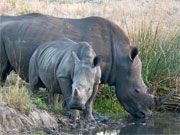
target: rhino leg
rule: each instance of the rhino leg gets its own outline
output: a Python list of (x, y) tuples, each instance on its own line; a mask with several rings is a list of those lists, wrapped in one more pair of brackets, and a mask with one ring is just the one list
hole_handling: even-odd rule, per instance
[(85, 119), (89, 121), (93, 121), (94, 123), (95, 120), (92, 113), (93, 113), (93, 103), (95, 98), (98, 91), (98, 85), (95, 85), (94, 88), (92, 95), (89, 100), (88, 100), (86, 104), (86, 108), (83, 113)]
[(47, 103), (48, 105), (52, 105), (53, 107), (53, 104), (54, 94), (52, 93), (53, 92), (48, 89), (46, 89), (48, 92), (49, 93), (47, 99)]
[(48, 95), (48, 104), (53, 106), (56, 111), (58, 108), (58, 106), (59, 94), (55, 93), (51, 93), (51, 91)]
[(59, 94), (55, 93), (54, 94), (53, 98), (54, 96), (53, 103), (55, 110), (59, 109), (58, 108), (58, 106)]
[(12, 68), (9, 62), (4, 48), (2, 44), (1, 45), (1, 40), (0, 43), (0, 87), (4, 87), (3, 86), (6, 80), (7, 76), (12, 70)]
[[(59, 79), (59, 81), (60, 87), (64, 96), (64, 100), (65, 100), (67, 107), (69, 103), (71, 98), (72, 92), (72, 86), (71, 88), (72, 84), (72, 81), (70, 79), (64, 78), (63, 78)], [(68, 111), (67, 114), (69, 117), (70, 118), (74, 120), (76, 120), (80, 118), (80, 115), (78, 110), (73, 110), (68, 107)]]
[(8, 60), (7, 54), (6, 53), (5, 46), (4, 45), (1, 37), (2, 37), (1, 33), (2, 33), (0, 30), (0, 86), (1, 88), (4, 84), (6, 80), (7, 76), (12, 70), (12, 68)]
[(58, 93), (53, 93), (48, 90), (47, 90), (49, 93), (47, 98), (48, 98), (46, 103), (49, 105), (50, 105), (56, 110), (58, 110), (58, 107), (59, 95)]
[(36, 95), (38, 92), (40, 86), (39, 83), (40, 85), (40, 80), (38, 76), (37, 75), (29, 77), (30, 90), (32, 91), (33, 95)]
[(5, 82), (7, 77), (12, 70), (12, 69), (8, 61), (6, 63), (2, 64), (1, 63), (0, 61), (0, 85), (2, 88)]
[(32, 91), (33, 95), (36, 95), (38, 92), (40, 86), (42, 86), (42, 84), (43, 84), (38, 75), (36, 71), (35, 65), (36, 67), (35, 62), (35, 60), (34, 59), (30, 61), (29, 68), (29, 78), (30, 90)]

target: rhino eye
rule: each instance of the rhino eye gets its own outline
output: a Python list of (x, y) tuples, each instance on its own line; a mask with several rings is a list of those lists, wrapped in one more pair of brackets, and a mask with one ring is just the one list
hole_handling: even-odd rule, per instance
[(88, 88), (88, 91), (90, 91), (90, 88)]
[(136, 91), (134, 92), (139, 93), (139, 90), (137, 89), (134, 90)]

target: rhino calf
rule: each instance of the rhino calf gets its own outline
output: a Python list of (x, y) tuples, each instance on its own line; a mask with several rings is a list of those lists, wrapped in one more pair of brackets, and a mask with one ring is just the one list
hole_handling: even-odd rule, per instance
[(100, 83), (101, 73), (100, 65), (101, 61), (101, 57), (97, 56), (91, 46), (86, 42), (81, 42), (77, 43), (71, 40), (66, 38), (62, 38), (62, 39), (54, 41), (48, 42), (38, 47), (33, 54), (30, 60), (29, 67), (29, 77), (30, 89), (34, 93), (38, 92), (39, 87), (44, 87), (48, 89), (50, 93), (54, 93), (63, 94), (66, 103), (68, 107), (68, 114), (74, 119), (79, 118), (79, 113), (77, 109), (84, 111), (85, 119), (94, 120), (92, 113), (92, 107), (94, 99), (98, 90), (98, 84)]

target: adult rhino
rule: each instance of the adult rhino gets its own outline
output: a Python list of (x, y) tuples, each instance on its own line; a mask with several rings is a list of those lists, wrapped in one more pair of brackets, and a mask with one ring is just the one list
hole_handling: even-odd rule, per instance
[(34, 51), (39, 45), (44, 43), (50, 41), (56, 40), (60, 38), (66, 37), (76, 42), (85, 41), (89, 43), (97, 54), (102, 56), (101, 70), (102, 72), (101, 83), (107, 83), (111, 85), (115, 86), (116, 92), (117, 97), (121, 105), (132, 115), (138, 117), (144, 118), (151, 115), (151, 110), (169, 99), (173, 95), (174, 91), (172, 91), (166, 96), (160, 98), (152, 95), (152, 94), (144, 83), (142, 79), (141, 72), (142, 65), (140, 60), (138, 56), (138, 49), (135, 47), (130, 45), (129, 39), (121, 29), (117, 25), (110, 21), (106, 19), (98, 17), (91, 17), (80, 19), (72, 19), (58, 18), (50, 16), (39, 14), (28, 14), (30, 15), (16, 16), (22, 19), (14, 19), (17, 17), (12, 17), (12, 22), (5, 25), (0, 26), (0, 44), (1, 48), (0, 69), (1, 84), (2, 86), (7, 76), (12, 69), (19, 73), (20, 77), (28, 82), (28, 66), (30, 58)]
[(55, 41), (48, 42), (39, 46), (35, 51), (32, 56), (30, 60), (29, 67), (29, 77), (30, 89), (34, 92), (32, 93), (37, 93), (39, 87), (44, 87), (48, 89), (50, 93), (56, 93), (63, 94), (68, 107), (68, 113), (71, 118), (75, 119), (79, 119), (79, 114), (77, 110), (71, 110), (74, 109), (79, 109), (84, 111), (85, 119), (94, 121), (94, 118), (92, 114), (92, 108), (94, 99), (97, 93), (99, 82), (100, 84), (101, 72), (100, 66), (101, 58), (97, 56), (92, 48), (89, 44), (85, 42), (81, 42), (77, 43), (70, 40), (66, 38), (63, 38)]

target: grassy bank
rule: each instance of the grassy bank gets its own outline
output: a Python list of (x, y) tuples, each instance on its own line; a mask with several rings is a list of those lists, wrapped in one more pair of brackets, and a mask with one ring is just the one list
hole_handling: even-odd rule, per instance
[[(170, 88), (176, 88), (176, 95), (167, 103), (160, 108), (163, 109), (168, 109), (175, 110), (180, 109), (180, 38), (180, 29), (179, 16), (180, 2), (175, 0), (158, 1), (154, 0), (142, 1), (129, 0), (102, 2), (101, 4), (93, 3), (72, 3), (68, 1), (64, 2), (47, 0), (48, 1), (36, 0), (27, 1), (23, 0), (2, 0), (0, 3), (0, 14), (17, 15), (34, 12), (42, 13), (59, 17), (74, 18), (78, 18), (90, 16), (99, 16), (104, 17), (118, 24), (126, 33), (129, 37), (133, 45), (137, 45), (139, 49), (139, 56), (142, 61), (143, 67), (142, 72), (143, 78), (148, 87), (155, 86), (156, 88), (154, 95), (164, 95), (169, 92)], [(30, 96), (27, 90), (28, 89), (28, 85), (12, 74), (9, 78), (6, 84), (6, 88), (3, 88), (3, 92), (6, 91), (5, 93), (1, 93), (4, 101), (5, 101), (17, 108), (24, 111), (31, 109), (29, 102)], [(97, 96), (94, 106), (95, 110), (100, 113), (111, 113), (124, 112), (123, 108), (119, 104), (116, 98), (114, 88), (106, 85), (103, 89)], [(39, 99), (35, 99), (35, 103), (41, 108), (47, 109), (43, 102), (44, 94), (40, 94), (42, 101)], [(14, 99), (23, 99), (18, 101)], [(17, 83), (17, 79), (20, 83)]]

